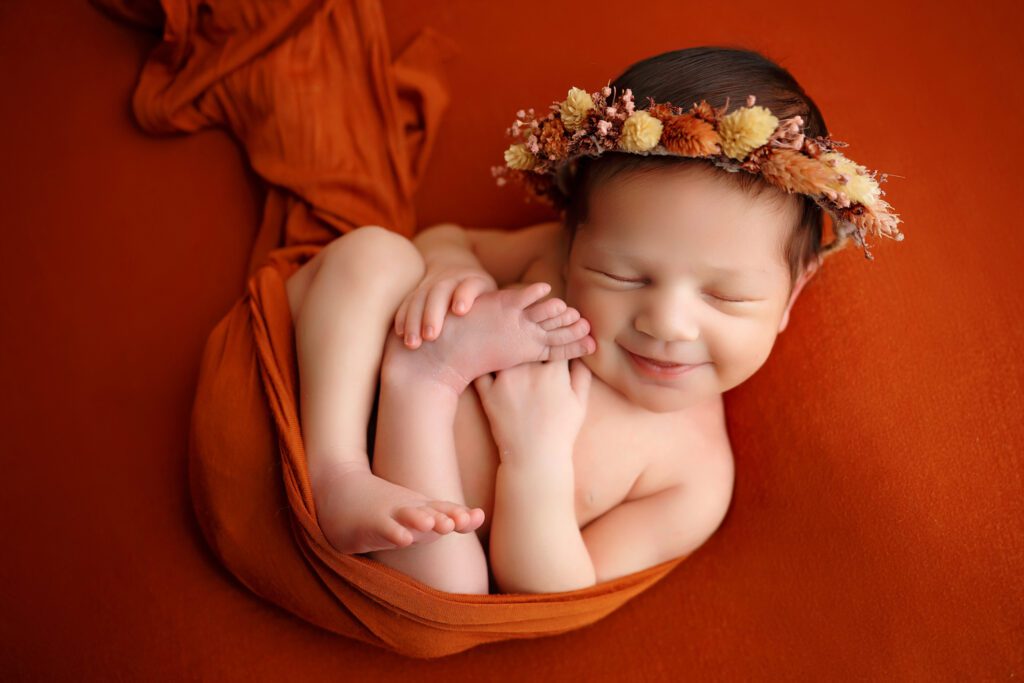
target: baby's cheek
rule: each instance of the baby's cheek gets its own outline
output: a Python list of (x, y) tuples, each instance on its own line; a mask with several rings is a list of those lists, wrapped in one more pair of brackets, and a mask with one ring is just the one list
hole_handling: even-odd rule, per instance
[(591, 326), (591, 334), (596, 337), (598, 333), (607, 329), (608, 319), (610, 312), (611, 312), (606, 302), (602, 302), (600, 296), (590, 291), (581, 291), (570, 304), (579, 311), (581, 316), (587, 319)]
[(708, 339), (712, 349), (712, 355), (720, 381), (724, 384), (722, 391), (735, 387), (745, 381), (761, 367), (767, 358), (771, 345), (771, 340), (759, 329), (738, 327), (727, 330), (717, 330), (714, 336)]

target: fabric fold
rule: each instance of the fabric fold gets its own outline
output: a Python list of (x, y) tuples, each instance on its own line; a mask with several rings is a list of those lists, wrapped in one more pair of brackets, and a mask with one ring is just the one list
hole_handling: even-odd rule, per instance
[(107, 10), (144, 25), (165, 16), (162, 41), (147, 58), (132, 100), (136, 118), (145, 131), (155, 134), (186, 133), (213, 126), (225, 127), (243, 146), (255, 171), (266, 181), (267, 195), (245, 294), (211, 332), (203, 353), (190, 433), (189, 473), (194, 509), (208, 543), (224, 566), (254, 593), (304, 619), (339, 634), (414, 657), (443, 657), (487, 642), (552, 635), (580, 628), (599, 620), (668, 574), (681, 558), (589, 588), (564, 593), (470, 595), (441, 592), (366, 556), (339, 554), (330, 546), (317, 524), (298, 419), (298, 378), (292, 322), (284, 285), (288, 277), (332, 239), (362, 225), (380, 225), (410, 237), (415, 230), (414, 192), (423, 175), (449, 100), (441, 67), (459, 48), (430, 28), (423, 29), (392, 63), (379, 0), (238, 0), (232, 1), (164, 0), (160, 4), (126, 0), (93, 0)]

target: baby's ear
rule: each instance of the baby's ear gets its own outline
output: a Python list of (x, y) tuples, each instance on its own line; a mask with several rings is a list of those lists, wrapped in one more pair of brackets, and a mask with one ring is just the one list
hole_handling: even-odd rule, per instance
[(778, 333), (782, 333), (788, 324), (791, 309), (797, 298), (804, 286), (817, 271), (820, 266), (818, 263), (812, 263), (799, 275), (795, 283), (788, 302), (782, 316), (778, 330)]

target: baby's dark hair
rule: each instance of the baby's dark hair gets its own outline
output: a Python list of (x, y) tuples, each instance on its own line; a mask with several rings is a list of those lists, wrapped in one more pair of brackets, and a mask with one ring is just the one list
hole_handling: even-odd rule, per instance
[[(757, 52), (740, 48), (701, 46), (663, 53), (634, 64), (610, 84), (616, 96), (630, 87), (638, 109), (646, 109), (649, 97), (658, 102), (668, 101), (685, 109), (704, 99), (714, 108), (725, 106), (727, 97), (730, 112), (746, 103), (748, 94), (756, 95), (756, 105), (767, 107), (780, 120), (800, 114), (804, 122), (803, 132), (810, 137), (828, 135), (828, 129), (817, 106), (788, 71)], [(613, 152), (596, 157), (581, 157), (573, 175), (565, 181), (567, 195), (563, 204), (563, 218), (571, 243), (578, 227), (586, 220), (590, 193), (602, 183), (621, 174), (643, 174), (667, 167), (705, 165), (754, 197), (766, 191), (782, 192), (761, 177), (744, 171), (732, 173), (719, 169), (706, 159)], [(801, 206), (798, 219), (784, 243), (784, 260), (788, 263), (791, 288), (802, 270), (812, 263), (818, 264), (825, 213), (811, 198), (801, 194), (793, 194), (790, 201), (799, 200)]]

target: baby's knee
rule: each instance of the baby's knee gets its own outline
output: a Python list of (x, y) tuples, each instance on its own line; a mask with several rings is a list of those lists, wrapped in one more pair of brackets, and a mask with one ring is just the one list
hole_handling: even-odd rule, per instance
[(348, 273), (361, 273), (368, 277), (386, 277), (393, 280), (408, 279), (413, 285), (422, 278), (425, 272), (425, 265), (421, 254), (412, 241), (400, 234), (379, 226), (369, 225), (357, 228), (336, 239), (324, 248), (324, 267)]

